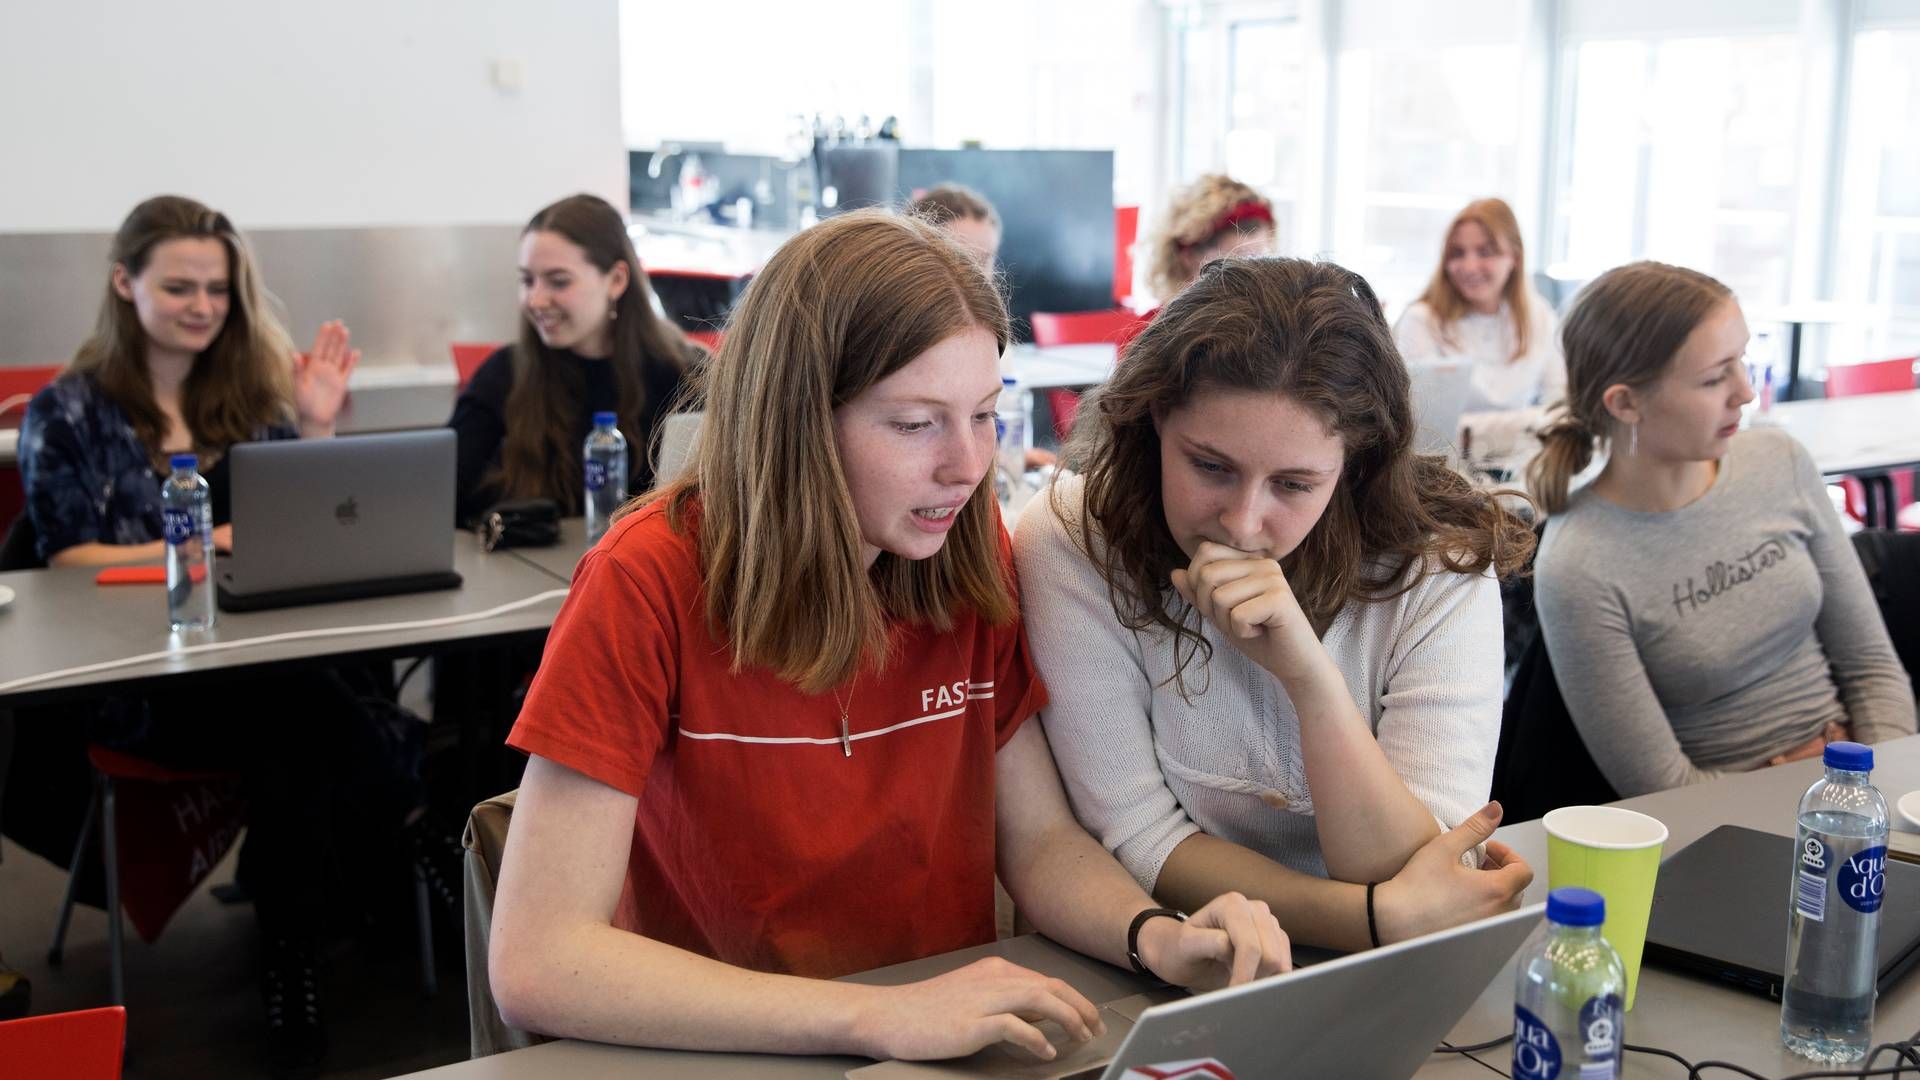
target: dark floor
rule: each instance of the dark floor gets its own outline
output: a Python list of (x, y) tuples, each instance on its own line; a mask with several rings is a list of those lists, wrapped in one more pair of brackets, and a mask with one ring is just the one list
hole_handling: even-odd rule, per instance
[[(125, 1076), (134, 1079), (264, 1076), (264, 1028), (254, 966), (255, 928), (250, 905), (224, 906), (210, 894), (209, 885), (232, 879), (232, 854), (180, 911), (154, 945), (143, 944), (129, 929), (126, 946), (128, 1042)], [(439, 994), (427, 1001), (421, 995), (410, 930), (384, 947), (342, 938), (329, 947), (320, 974), (332, 1048), (321, 1075), (346, 1078), (387, 1077), (466, 1059), (468, 1040), (463, 961), (456, 955), (441, 956)], [(77, 908), (61, 968), (48, 968), (46, 954), (66, 879), (63, 871), (7, 841), (0, 841), (0, 957), (32, 979), (34, 1014), (107, 1005), (110, 993), (105, 914), (95, 908)]]

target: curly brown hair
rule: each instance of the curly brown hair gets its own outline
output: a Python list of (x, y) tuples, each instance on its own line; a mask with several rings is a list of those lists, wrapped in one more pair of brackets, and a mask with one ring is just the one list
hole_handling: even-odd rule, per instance
[[(1200, 270), (1195, 258), (1228, 231), (1249, 231), (1260, 226), (1271, 228), (1272, 202), (1252, 187), (1224, 175), (1210, 174), (1199, 177), (1191, 185), (1176, 192), (1150, 240), (1148, 284), (1156, 296), (1165, 301), (1181, 290)], [(1269, 216), (1266, 220), (1251, 219), (1221, 227), (1218, 223), (1236, 207), (1244, 203), (1264, 209)]]
[(1160, 629), (1175, 636), (1177, 679), (1195, 655), (1212, 655), (1195, 614), (1169, 587), (1171, 572), (1189, 561), (1167, 526), (1162, 498), (1161, 451), (1154, 416), (1179, 409), (1203, 388), (1281, 394), (1321, 415), (1345, 445), (1345, 463), (1326, 511), (1299, 546), (1281, 562), (1305, 615), (1322, 627), (1348, 602), (1375, 602), (1401, 595), (1419, 581), (1409, 568), (1430, 559), (1451, 572), (1508, 576), (1523, 570), (1535, 539), (1528, 525), (1435, 456), (1416, 454), (1409, 377), (1372, 289), (1361, 276), (1334, 264), (1287, 258), (1227, 258), (1212, 263), (1133, 341), (1113, 380), (1092, 394), (1068, 448), (1068, 459), (1084, 470), (1084, 518), (1096, 527), (1078, 530), (1078, 544), (1106, 581), (1115, 613), (1130, 630)]

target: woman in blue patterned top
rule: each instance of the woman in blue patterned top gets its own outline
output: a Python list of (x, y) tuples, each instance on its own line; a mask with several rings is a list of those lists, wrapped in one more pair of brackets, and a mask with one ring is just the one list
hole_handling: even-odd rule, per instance
[[(308, 354), (296, 357), (284, 328), (267, 308), (248, 245), (226, 216), (188, 198), (160, 195), (136, 206), (113, 239), (108, 287), (95, 330), (60, 377), (34, 397), (22, 426), (20, 463), (39, 556), (57, 566), (155, 560), (163, 554), (160, 491), (171, 453), (196, 452), (211, 485), (217, 547), (231, 549), (225, 455), (236, 442), (331, 435), (358, 355), (339, 321), (322, 325)], [(225, 679), (216, 692), (163, 690), (102, 700), (83, 715), (86, 739), (166, 766), (231, 770), (243, 777), (249, 828), (237, 875), (252, 897), (266, 940), (263, 986), (271, 1064), (281, 1070), (319, 1062), (325, 1047), (315, 966), (318, 932), (328, 916), (330, 865), (391, 842), (395, 829), (419, 804), (417, 725), (363, 706), (375, 689), (364, 673), (344, 667)], [(57, 769), (68, 754), (58, 748), (42, 750), (47, 767)]]
[(213, 488), (217, 546), (230, 549), (224, 456), (236, 441), (331, 435), (359, 351), (349, 348), (347, 329), (337, 321), (321, 326), (310, 353), (296, 357), (285, 331), (267, 308), (246, 242), (225, 216), (185, 197), (159, 196), (137, 205), (114, 238), (109, 286), (95, 330), (64, 373), (33, 399), (21, 428), (20, 461), (39, 557), (59, 566), (157, 559), (162, 553), (159, 489), (172, 453), (195, 451)]

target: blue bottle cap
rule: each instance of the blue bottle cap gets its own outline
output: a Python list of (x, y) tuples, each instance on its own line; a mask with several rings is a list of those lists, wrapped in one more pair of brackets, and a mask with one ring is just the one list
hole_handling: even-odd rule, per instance
[(1826, 767), (1856, 772), (1870, 772), (1873, 767), (1873, 752), (1871, 747), (1859, 743), (1842, 741), (1827, 744), (1824, 751), (1823, 760)]
[(617, 425), (617, 413), (609, 411), (593, 413), (593, 424), (598, 427), (608, 427)]
[(1002, 386), (1008, 388), (1016, 386), (1018, 381), (1015, 376), (1005, 375), (1001, 379)]
[(1602, 925), (1605, 920), (1605, 901), (1602, 895), (1586, 888), (1569, 886), (1553, 890), (1548, 897), (1546, 916), (1549, 922), (1572, 927), (1594, 927)]
[(192, 453), (172, 454), (169, 460), (172, 470), (197, 470), (197, 455)]

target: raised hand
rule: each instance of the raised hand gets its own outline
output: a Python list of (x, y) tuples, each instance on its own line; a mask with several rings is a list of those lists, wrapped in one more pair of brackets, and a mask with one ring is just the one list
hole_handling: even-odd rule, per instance
[(928, 980), (882, 991), (855, 1021), (855, 1041), (873, 1057), (918, 1060), (960, 1057), (1001, 1042), (1014, 1044), (1046, 1061), (1058, 1053), (1036, 1024), (1047, 1019), (1058, 1024), (1074, 1039), (1083, 1043), (1105, 1030), (1096, 1006), (1064, 981), (1046, 976), (996, 957), (985, 959)]
[(1179, 594), (1241, 651), (1284, 682), (1303, 673), (1311, 661), (1324, 656), (1310, 622), (1299, 605), (1278, 562), (1212, 542), (1202, 542), (1188, 567), (1172, 571), (1171, 582)]
[(1234, 891), (1220, 895), (1182, 922), (1169, 918), (1154, 918), (1141, 925), (1139, 946), (1143, 963), (1164, 981), (1199, 991), (1214, 989), (1292, 970), (1290, 942), (1264, 901), (1251, 900)]
[(361, 357), (360, 350), (349, 347), (349, 332), (342, 322), (334, 320), (321, 325), (309, 352), (295, 355), (293, 377), (294, 399), (303, 435), (309, 437), (330, 435), (345, 398), (349, 376)]

